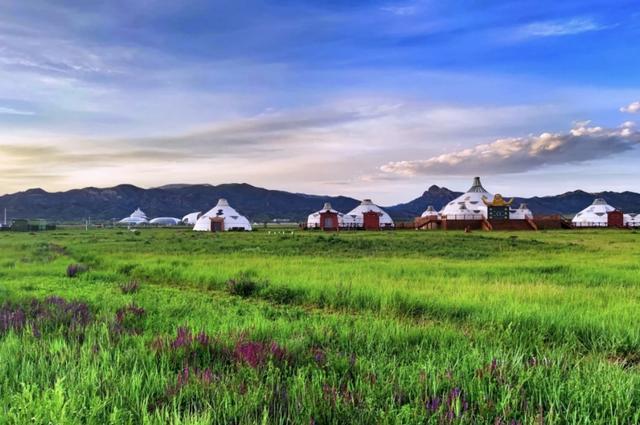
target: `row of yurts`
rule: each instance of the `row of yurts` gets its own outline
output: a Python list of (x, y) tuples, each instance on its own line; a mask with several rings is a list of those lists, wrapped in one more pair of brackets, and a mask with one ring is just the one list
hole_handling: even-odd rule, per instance
[[(168, 226), (181, 224), (194, 226), (193, 230), (200, 231), (223, 230), (252, 230), (250, 221), (231, 207), (226, 199), (220, 199), (215, 207), (205, 213), (195, 212), (188, 214), (181, 219), (170, 217), (160, 217), (149, 220), (144, 212), (139, 208), (128, 217), (120, 220), (120, 224), (137, 226), (146, 224)], [(309, 215), (307, 221), (307, 228), (394, 228), (394, 222), (388, 213), (368, 199), (364, 199), (356, 208), (345, 214), (333, 209), (327, 202), (322, 209)], [(503, 198), (498, 194), (493, 195), (482, 186), (479, 177), (475, 177), (471, 188), (465, 193), (448, 203), (439, 211), (430, 206), (422, 213), (421, 217), (454, 220), (479, 220), (486, 219), (488, 215), (488, 205)], [(592, 204), (575, 215), (572, 221), (575, 227), (608, 227), (611, 213), (618, 210), (601, 198), (596, 198)], [(522, 204), (517, 208), (511, 208), (509, 218), (513, 220), (523, 220), (533, 218), (533, 214), (526, 204)], [(623, 226), (640, 227), (640, 214), (623, 214)]]

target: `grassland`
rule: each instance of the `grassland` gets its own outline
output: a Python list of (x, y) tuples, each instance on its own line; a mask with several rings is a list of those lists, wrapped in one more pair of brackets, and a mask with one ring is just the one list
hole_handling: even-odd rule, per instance
[(0, 232), (0, 424), (37, 423), (71, 424), (182, 423), (408, 424), (419, 423), (556, 424), (640, 424), (640, 234), (629, 231), (568, 231), (525, 233), (482, 233), (402, 232), (321, 234), (315, 232), (199, 234), (184, 230), (145, 230), (135, 233), (125, 230), (59, 231), (28, 234)]

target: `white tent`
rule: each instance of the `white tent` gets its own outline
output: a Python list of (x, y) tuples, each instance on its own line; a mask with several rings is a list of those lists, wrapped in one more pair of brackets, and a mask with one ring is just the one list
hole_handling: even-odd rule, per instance
[(241, 215), (233, 208), (229, 204), (226, 199), (221, 198), (215, 207), (198, 218), (198, 219), (193, 229), (195, 231), (211, 231), (215, 229), (216, 223), (221, 223), (219, 230), (229, 231), (230, 230), (252, 230), (251, 224), (247, 218)]
[(575, 227), (608, 227), (608, 213), (616, 209), (610, 205), (602, 198), (597, 198), (591, 205), (575, 215), (572, 221)]
[(174, 226), (178, 225), (182, 223), (180, 219), (172, 217), (159, 217), (153, 219), (149, 221), (149, 224), (160, 226)]
[(182, 223), (189, 225), (195, 225), (198, 219), (201, 215), (203, 213), (199, 212), (194, 212), (184, 216), (182, 219)]
[(421, 217), (424, 218), (438, 218), (439, 216), (438, 212), (432, 207), (434, 206), (429, 205), (427, 209), (422, 213)]
[(510, 212), (510, 219), (521, 220), (529, 219), (533, 218), (533, 214), (526, 204), (522, 203), (517, 209), (511, 209)]
[(440, 212), (441, 217), (445, 217), (449, 220), (454, 220), (477, 219), (478, 215), (481, 218), (487, 218), (488, 212), (487, 207), (483, 201), (484, 197), (488, 203), (493, 201), (494, 195), (488, 192), (482, 185), (479, 177), (475, 177), (472, 187), (465, 193), (447, 204), (443, 208)]
[[(335, 213), (338, 217), (338, 221), (337, 226), (342, 228), (343, 224), (343, 220), (344, 214), (334, 210), (329, 202), (324, 204), (322, 209), (313, 213), (308, 216), (307, 223), (307, 228), (320, 228), (321, 226), (320, 220), (321, 214), (326, 213)], [(334, 225), (326, 227), (336, 227), (335, 223)]]
[(630, 214), (624, 214), (624, 225), (628, 227), (640, 227), (640, 214), (636, 214), (632, 213)]
[(374, 212), (379, 214), (379, 223), (381, 228), (394, 227), (394, 223), (390, 216), (383, 210), (369, 199), (364, 199), (361, 204), (345, 215), (346, 222), (351, 223), (356, 227), (360, 227), (364, 226), (364, 213), (369, 212)]
[(134, 225), (148, 224), (148, 219), (145, 213), (139, 208), (133, 212), (130, 216), (123, 219), (118, 222), (119, 224)]

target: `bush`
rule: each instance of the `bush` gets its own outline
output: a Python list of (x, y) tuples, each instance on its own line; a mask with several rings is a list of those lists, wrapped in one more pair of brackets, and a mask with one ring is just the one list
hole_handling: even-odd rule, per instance
[(73, 278), (78, 276), (78, 275), (87, 271), (88, 271), (88, 267), (84, 264), (80, 263), (75, 263), (77, 264), (70, 264), (67, 268), (66, 273), (67, 277)]
[(227, 288), (230, 294), (235, 295), (242, 297), (250, 297), (258, 291), (259, 285), (255, 281), (254, 273), (244, 272), (239, 274), (236, 278), (231, 279), (227, 281)]
[(125, 294), (132, 294), (138, 292), (140, 286), (138, 281), (129, 281), (131, 282), (121, 284), (120, 287), (122, 293)]

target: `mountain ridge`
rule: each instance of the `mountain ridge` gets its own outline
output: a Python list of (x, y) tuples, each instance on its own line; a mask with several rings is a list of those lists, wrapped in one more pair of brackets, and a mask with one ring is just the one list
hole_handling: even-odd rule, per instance
[[(227, 198), (236, 209), (254, 221), (269, 221), (275, 219), (304, 220), (308, 214), (321, 208), (324, 202), (330, 202), (339, 211), (347, 212), (361, 202), (351, 197), (307, 194), (262, 188), (245, 183), (228, 183), (217, 185), (206, 184), (169, 184), (158, 187), (144, 188), (124, 183), (107, 188), (89, 187), (53, 192), (37, 188), (0, 196), (0, 211), (6, 207), (10, 218), (41, 218), (59, 221), (81, 221), (89, 217), (96, 220), (110, 220), (124, 218), (140, 206), (150, 217), (167, 216), (181, 217), (193, 211), (207, 211), (214, 206), (218, 198)], [(626, 212), (640, 212), (640, 194), (631, 191), (617, 192), (607, 191), (591, 193), (579, 189), (549, 196), (514, 197), (514, 204), (526, 203), (535, 214), (574, 214), (587, 206), (597, 197), (603, 197), (612, 205)], [(409, 220), (419, 215), (430, 205), (438, 210), (463, 193), (432, 184), (419, 196), (407, 202), (384, 207), (395, 220)]]

